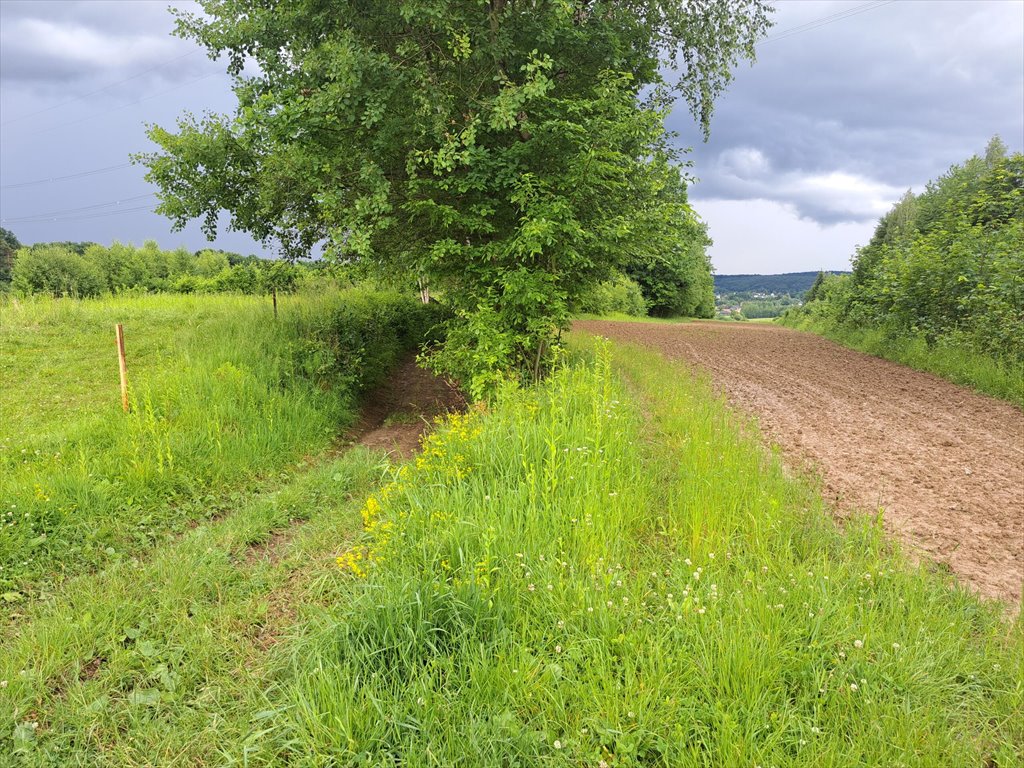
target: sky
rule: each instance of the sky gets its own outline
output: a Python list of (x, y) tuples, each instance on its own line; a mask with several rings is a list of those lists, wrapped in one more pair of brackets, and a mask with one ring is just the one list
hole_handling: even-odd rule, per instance
[[(866, 244), (877, 220), (907, 189), (919, 190), (954, 164), (981, 152), (996, 133), (1016, 152), (1024, 148), (1024, 0), (850, 0), (776, 0), (773, 29), (758, 46), (756, 64), (741, 63), (727, 92), (718, 100), (707, 143), (683, 104), (667, 120), (681, 147), (692, 147), (690, 202), (709, 227), (712, 263), (719, 274), (768, 273), (847, 268), (857, 245)], [(163, 247), (209, 247), (196, 223), (175, 234), (167, 220), (151, 212), (157, 201), (141, 167), (129, 164), (130, 153), (153, 149), (144, 133), (147, 123), (171, 127), (181, 113), (231, 112), (235, 103), (223, 62), (210, 61), (193, 43), (172, 36), (174, 21), (164, 0), (0, 0), (0, 223), (25, 243), (55, 240), (130, 241), (157, 240)], [(244, 234), (222, 228), (213, 247), (241, 252), (274, 255)]]

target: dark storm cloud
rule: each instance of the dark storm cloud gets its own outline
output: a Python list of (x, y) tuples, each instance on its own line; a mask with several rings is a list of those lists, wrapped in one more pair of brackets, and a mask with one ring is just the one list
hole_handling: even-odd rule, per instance
[(676, 110), (669, 122), (694, 149), (695, 173), (702, 181), (692, 189), (695, 199), (768, 200), (794, 206), (798, 214), (824, 224), (874, 219), (908, 187), (918, 188), (953, 164), (981, 151), (992, 134), (999, 133), (1016, 150), (1024, 140), (1024, 3), (975, 1), (942, 3), (902, 2), (872, 7), (867, 3), (779, 2), (773, 37), (804, 23), (853, 8), (864, 11), (808, 31), (761, 42), (753, 69), (742, 65), (732, 86), (717, 104), (710, 143), (702, 145), (683, 110)]
[[(755, 66), (740, 65), (735, 82), (717, 103), (710, 142), (704, 145), (685, 108), (677, 108), (669, 120), (684, 145), (694, 145), (695, 174), (702, 180), (690, 190), (697, 210), (711, 226), (713, 261), (722, 272), (763, 272), (844, 267), (855, 244), (867, 241), (875, 218), (909, 187), (916, 187), (980, 150), (995, 132), (1014, 149), (1024, 148), (1024, 3), (1011, 1), (865, 3), (775, 0), (777, 25), (770, 35), (850, 9), (865, 11), (801, 33), (761, 43)], [(10, 226), (25, 243), (49, 240), (158, 240), (164, 245), (206, 246), (196, 225), (173, 235), (166, 220), (149, 212), (119, 214), (113, 205), (101, 208), (102, 218), (33, 221), (34, 214), (129, 199), (153, 191), (139, 167), (127, 167), (128, 153), (153, 149), (144, 135), (146, 122), (171, 127), (182, 112), (230, 112), (235, 104), (223, 63), (210, 62), (194, 43), (171, 36), (175, 22), (166, 5), (196, 9), (184, 0), (57, 2), (0, 0), (0, 187), (107, 167), (116, 170), (50, 184), (0, 189), (0, 218), (21, 219)], [(221, 233), (217, 246), (247, 252), (261, 249), (243, 234)]]

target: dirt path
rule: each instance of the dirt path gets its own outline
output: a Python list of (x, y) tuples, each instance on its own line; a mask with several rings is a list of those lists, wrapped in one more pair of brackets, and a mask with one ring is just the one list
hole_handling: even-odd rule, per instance
[(817, 336), (775, 326), (719, 323), (652, 324), (588, 321), (574, 324), (575, 329), (652, 347), (671, 358), (682, 359), (706, 369), (733, 404), (757, 417), (763, 431), (796, 463), (808, 462), (822, 473), (828, 493), (840, 511), (884, 509), (885, 525), (913, 549), (943, 563), (983, 595), (1019, 603), (1024, 579), (1024, 414), (1007, 403), (983, 396), (928, 374), (844, 348)]
[(347, 436), (347, 441), (360, 444), (374, 450), (383, 450), (401, 459), (409, 459), (418, 452), (420, 439), (430, 426), (434, 418), (450, 411), (463, 410), (466, 405), (463, 395), (447, 381), (417, 366), (415, 358), (411, 356), (400, 364), (384, 383), (365, 398), (359, 421)]

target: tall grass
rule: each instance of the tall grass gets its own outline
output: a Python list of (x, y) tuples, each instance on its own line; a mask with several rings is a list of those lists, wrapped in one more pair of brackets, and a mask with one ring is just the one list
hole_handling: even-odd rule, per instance
[(713, 395), (682, 368), (635, 348), (618, 348), (613, 361), (630, 383), (618, 379), (608, 353), (599, 351), (591, 364), (566, 365), (535, 391), (505, 391), (492, 408), (454, 419), (430, 438), (415, 466), (403, 468), (364, 505), (364, 539), (342, 553), (336, 608), (313, 616), (293, 640), (291, 661), (260, 725), (266, 736), (246, 759), (267, 765), (692, 766), (1012, 765), (1024, 759), (1024, 634), (1019, 620), (1009, 628), (996, 605), (984, 604), (938, 575), (909, 566), (870, 518), (839, 530), (813, 487), (790, 477)]
[(231, 762), (225, 755), (244, 755), (246, 741), (260, 738), (252, 716), (265, 709), (264, 692), (272, 666), (267, 651), (293, 617), (294, 606), (317, 598), (317, 583), (330, 575), (330, 551), (359, 528), (358, 504), (349, 494), (362, 498), (379, 480), (379, 455), (355, 449), (297, 475), (293, 482), (271, 492), (245, 497), (229, 517), (196, 527), (174, 541), (155, 547), (142, 562), (124, 561), (69, 579), (56, 600), (28, 605), (25, 619), (0, 634), (0, 766), (107, 767), (211, 765)]
[[(252, 483), (265, 485), (304, 457), (318, 453), (353, 419), (355, 396), (387, 371), (420, 326), (410, 317), (416, 305), (411, 299), (353, 292), (285, 297), (277, 322), (267, 299), (224, 296), (152, 296), (82, 301), (39, 299), (12, 303), (0, 309), (0, 346), (3, 350), (0, 449), (0, 591), (13, 612), (26, 594), (39, 592), (51, 579), (133, 555), (164, 536), (231, 509)], [(113, 336), (114, 322), (124, 323), (128, 349), (131, 413), (121, 414)]]
[(908, 336), (887, 328), (854, 326), (796, 313), (785, 318), (783, 324), (822, 335), (831, 340), (855, 350), (894, 361), (916, 369), (933, 373), (953, 382), (1011, 402), (1024, 408), (1024, 366), (1009, 360), (1004, 361), (974, 350), (966, 344), (957, 344), (953, 338), (942, 339), (930, 345), (922, 336)]

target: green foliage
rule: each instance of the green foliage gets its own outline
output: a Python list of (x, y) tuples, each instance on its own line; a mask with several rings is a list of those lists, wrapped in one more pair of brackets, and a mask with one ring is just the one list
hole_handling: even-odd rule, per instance
[[(276, 321), (268, 300), (236, 296), (150, 296), (87, 301), (31, 299), (0, 307), (0, 347), (4, 349), (0, 406), (0, 498), (5, 499), (4, 517), (0, 517), (0, 591), (35, 592), (48, 578), (127, 557), (190, 523), (224, 512), (238, 488), (263, 481), (271, 472), (323, 447), (354, 417), (358, 395), (383, 378), (402, 354), (418, 346), (438, 319), (438, 309), (392, 294), (350, 291), (288, 297)], [(132, 413), (121, 414), (112, 326), (125, 324)]]
[(21, 249), (21, 245), (14, 233), (4, 228), (0, 227), (0, 292), (6, 291), (11, 283), (14, 262), (17, 251)]
[(781, 316), (790, 308), (799, 304), (799, 300), (786, 297), (781, 298), (744, 301), (740, 304), (743, 317), (750, 319), (772, 318)]
[(819, 271), (818, 274), (810, 288), (808, 289), (803, 298), (805, 302), (811, 302), (823, 297), (823, 286), (825, 282), (826, 276), (823, 271)]
[[(502, 391), (492, 407), (442, 424), (418, 467), (389, 467), (381, 489), (381, 457), (357, 448), (336, 459), (332, 450), (281, 466), (269, 488), (233, 494), (207, 520), (137, 557), (113, 558), (101, 572), (75, 574), (46, 601), (8, 603), (18, 623), (0, 638), (0, 751), (15, 765), (137, 767), (165, 764), (433, 766), (679, 766), (1018, 765), (1024, 757), (1020, 681), (1024, 672), (1024, 625), (925, 567), (909, 566), (871, 518), (836, 523), (813, 486), (793, 476), (688, 368), (633, 347), (614, 350), (615, 375), (599, 352), (594, 363), (565, 366), (536, 391)], [(391, 536), (393, 557), (374, 561), (365, 581), (332, 567), (332, 560)], [(229, 297), (173, 298), (180, 305), (249, 301)], [(370, 495), (380, 503), (361, 532), (359, 509)]]
[[(681, 2), (668, 0), (532, 3), (434, 0), (318, 3), (293, 0), (266, 5), (245, 0), (205, 0), (202, 14), (181, 13), (178, 32), (228, 60), (239, 105), (233, 116), (183, 117), (176, 132), (153, 126), (149, 134), (161, 151), (140, 156), (160, 190), (160, 210), (179, 227), (196, 218), (212, 236), (221, 210), (230, 211), (233, 226), (263, 240), (274, 238), (291, 254), (306, 255), (314, 244), (325, 240), (329, 256), (340, 262), (370, 264), (379, 274), (424, 277), (454, 308), (448, 339), (434, 364), (464, 380), (474, 392), (488, 392), (505, 376), (535, 376), (549, 365), (558, 335), (581, 292), (635, 262), (689, 253), (692, 219), (677, 159), (662, 122), (673, 101), (682, 97), (706, 134), (713, 105), (739, 58), (753, 58), (753, 44), (768, 27), (767, 7), (759, 0)], [(706, 311), (705, 287), (687, 271), (686, 296), (668, 301), (666, 311)], [(250, 56), (259, 66), (242, 70)]]
[(141, 248), (117, 242), (108, 247), (93, 243), (84, 244), (62, 243), (38, 244), (22, 250), (25, 255), (15, 273), (11, 288), (24, 296), (35, 294), (86, 297), (127, 292), (238, 293), (250, 295), (268, 293), (276, 288), (280, 292), (292, 292), (315, 278), (315, 267), (284, 261), (273, 261), (212, 250), (203, 250), (194, 254), (182, 248), (171, 251), (162, 251), (155, 241), (149, 240)]
[(640, 286), (634, 281), (619, 273), (612, 278), (597, 284), (579, 298), (573, 311), (583, 314), (606, 315), (616, 313), (639, 317), (647, 314), (648, 306)]
[[(706, 251), (711, 242), (704, 225), (690, 211), (680, 211), (675, 230), (652, 231), (647, 234), (646, 247), (637, 250), (624, 264), (623, 270), (640, 285), (650, 314), (657, 317), (711, 317), (714, 313), (714, 293), (710, 259)], [(679, 188), (675, 194), (685, 203), (685, 189)], [(659, 237), (669, 236), (659, 242)]]
[(23, 248), (17, 253), (12, 274), (12, 289), (25, 295), (39, 293), (57, 297), (65, 296), (82, 298), (97, 296), (104, 292), (107, 286), (104, 274), (94, 261), (62, 246), (54, 245), (40, 248)]
[(1010, 372), (1024, 366), (1024, 230), (1024, 154), (1007, 155), (1004, 145), (993, 139), (984, 158), (974, 157), (952, 168), (917, 197), (908, 192), (879, 223), (870, 243), (857, 253), (850, 281), (825, 283), (826, 290), (807, 305), (806, 316), (820, 322), (848, 326), (847, 330), (882, 328), (891, 339), (922, 339), (928, 347), (955, 349), (990, 360)]

